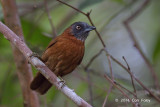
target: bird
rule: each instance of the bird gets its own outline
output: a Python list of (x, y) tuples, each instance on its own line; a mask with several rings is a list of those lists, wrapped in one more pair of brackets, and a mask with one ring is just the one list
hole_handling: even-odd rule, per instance
[[(96, 29), (96, 27), (92, 26), (91, 26), (85, 22), (76, 22), (72, 24), (72, 25), (65, 29), (63, 33), (52, 40), (51, 41), (48, 46), (44, 52), (41, 57), (41, 59), (52, 72), (57, 76), (63, 77), (64, 76), (72, 72), (81, 62), (83, 58), (85, 49), (85, 41), (89, 34), (89, 32)], [(36, 91), (42, 95), (44, 94), (51, 88), (52, 84), (39, 72), (38, 72), (32, 81), (30, 85), (30, 87), (31, 89)]]

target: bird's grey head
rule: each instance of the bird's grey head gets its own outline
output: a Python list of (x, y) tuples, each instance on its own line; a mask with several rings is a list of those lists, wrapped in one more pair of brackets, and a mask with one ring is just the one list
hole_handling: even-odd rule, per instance
[(88, 36), (90, 31), (94, 30), (95, 28), (96, 30), (96, 27), (88, 25), (87, 23), (83, 22), (76, 22), (71, 25), (72, 33), (77, 39), (83, 41), (84, 42)]

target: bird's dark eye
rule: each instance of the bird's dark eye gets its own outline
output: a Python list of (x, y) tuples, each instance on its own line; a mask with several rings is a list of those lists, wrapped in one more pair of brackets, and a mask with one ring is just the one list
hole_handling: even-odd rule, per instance
[(81, 26), (76, 26), (76, 29), (79, 30), (81, 29)]

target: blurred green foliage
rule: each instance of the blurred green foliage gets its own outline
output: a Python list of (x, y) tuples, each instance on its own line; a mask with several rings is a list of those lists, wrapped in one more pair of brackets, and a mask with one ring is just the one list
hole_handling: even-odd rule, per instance
[[(126, 7), (132, 0), (81, 0), (83, 1), (75, 0), (70, 0), (65, 2), (75, 6), (85, 12), (92, 10), (91, 17), (106, 44), (109, 51), (115, 57), (124, 64), (125, 64), (121, 56), (125, 56), (132, 70), (137, 77), (147, 86), (152, 86), (153, 84), (149, 71), (145, 63), (135, 48), (134, 49), (133, 43), (129, 37), (127, 32), (122, 23), (143, 1), (137, 0), (136, 4)], [(159, 9), (160, 5), (160, 1), (153, 0), (141, 14), (136, 18), (131, 25), (133, 31), (141, 46), (143, 51), (149, 60), (153, 63), (159, 78), (160, 78), (160, 35), (159, 31), (160, 27), (159, 21), (160, 15), (160, 10)], [(23, 12), (23, 16), (20, 17), (24, 35), (25, 41), (31, 50), (41, 55), (47, 46), (51, 38), (47, 37), (46, 34), (51, 35), (51, 29), (46, 12), (45, 11), (44, 6), (35, 10), (34, 9), (28, 13), (24, 9), (29, 10), (32, 8), (22, 7), (18, 7), (24, 3), (34, 6), (34, 4), (43, 1), (23, 0), (18, 0), (17, 3), (20, 16)], [(9, 42), (0, 34), (0, 69), (1, 73), (0, 78), (0, 107), (22, 107), (23, 105), (22, 93), (16, 73), (16, 70), (12, 53), (12, 50)], [(86, 72), (82, 69), (82, 65), (86, 65), (95, 54), (98, 53), (101, 48), (103, 48), (98, 38), (94, 32), (91, 32), (90, 35), (86, 41), (86, 46), (85, 55), (82, 64), (71, 74), (64, 77), (67, 82), (68, 86), (74, 89), (74, 91), (84, 99), (89, 102), (90, 97), (89, 92)], [(75, 12), (70, 8), (62, 4), (59, 4), (55, 1), (49, 2), (50, 11), (52, 18), (54, 24), (57, 29), (57, 33), (60, 34), (65, 28), (71, 24), (76, 21), (84, 21), (89, 23), (88, 19), (83, 15), (79, 13)], [(109, 88), (109, 84), (107, 80), (106, 80), (100, 76), (94, 74), (90, 74), (93, 85), (92, 87), (94, 103), (94, 107), (99, 107), (102, 105), (106, 95)], [(45, 95), (40, 97), (41, 105), (42, 107), (46, 106), (48, 107), (55, 106), (64, 107), (62, 106), (71, 107), (76, 106), (67, 98), (60, 92), (54, 87)], [(130, 77), (125, 71), (113, 62), (112, 63), (113, 71), (117, 81), (124, 85), (129, 90), (133, 91), (131, 84)], [(91, 64), (90, 68), (95, 70), (96, 74), (109, 74), (109, 69), (107, 59), (104, 53), (101, 56), (97, 57), (95, 61)], [(115, 89), (113, 89), (108, 98), (107, 106), (113, 107), (119, 105), (125, 105), (123, 104), (119, 104), (114, 102), (114, 98), (120, 98), (124, 97)], [(0, 19), (3, 20), (3, 16), (1, 6), (0, 7)], [(140, 93), (142, 94), (140, 86), (136, 84), (136, 86)], [(37, 71), (33, 67), (33, 74), (35, 75)], [(75, 76), (75, 74), (79, 76), (85, 78), (83, 79)], [(147, 97), (143, 95), (138, 97)], [(122, 9), (124, 11), (119, 11)], [(64, 21), (66, 19), (68, 21)], [(149, 103), (151, 104), (155, 102)]]
[(155, 42), (155, 47), (154, 45), (155, 49), (154, 47), (153, 57), (153, 60), (156, 61), (159, 59), (160, 55), (160, 33), (158, 33), (157, 36), (157, 38)]

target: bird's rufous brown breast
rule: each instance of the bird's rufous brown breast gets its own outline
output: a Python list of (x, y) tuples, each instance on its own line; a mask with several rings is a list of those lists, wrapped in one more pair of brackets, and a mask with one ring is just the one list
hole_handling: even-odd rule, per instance
[(79, 65), (83, 58), (84, 54), (84, 43), (82, 41), (78, 40), (73, 36), (69, 35), (62, 35), (53, 40), (52, 40), (48, 47), (42, 56), (42, 60), (44, 60), (44, 61), (49, 68), (57, 75), (62, 76), (67, 74), (71, 72)]

